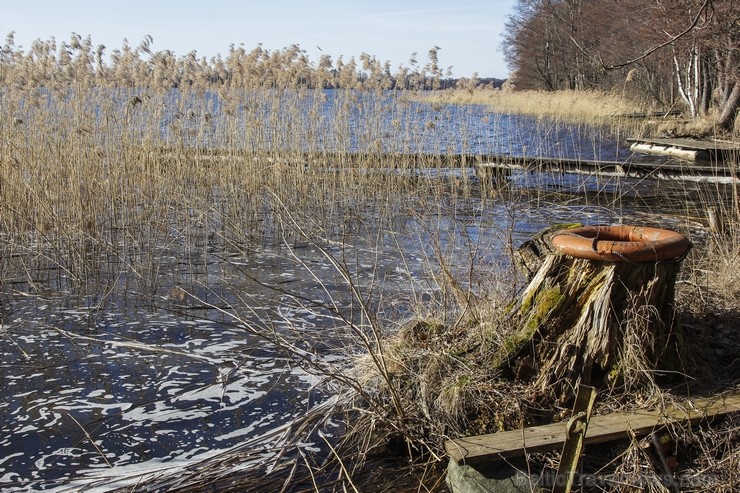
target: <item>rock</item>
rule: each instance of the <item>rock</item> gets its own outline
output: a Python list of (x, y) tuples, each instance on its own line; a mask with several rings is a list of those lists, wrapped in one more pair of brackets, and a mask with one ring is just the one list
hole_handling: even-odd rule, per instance
[(511, 463), (499, 463), (473, 467), (469, 465), (460, 465), (455, 461), (451, 460), (448, 466), (446, 477), (446, 485), (452, 493), (529, 493), (543, 491), (537, 486), (538, 476), (526, 474), (526, 464), (521, 461), (521, 467), (516, 467)]

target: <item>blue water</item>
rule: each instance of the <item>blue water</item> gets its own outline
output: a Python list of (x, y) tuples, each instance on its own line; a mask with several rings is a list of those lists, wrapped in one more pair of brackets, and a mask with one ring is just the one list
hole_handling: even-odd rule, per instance
[[(312, 237), (271, 238), (239, 244), (219, 233), (223, 227), (217, 213), (198, 231), (163, 238), (159, 256), (145, 280), (115, 262), (80, 289), (54, 263), (35, 260), (34, 280), (4, 250), (0, 319), (0, 490), (74, 489), (102, 478), (129, 476), (204, 459), (286, 424), (328, 397), (321, 370), (342, 370), (362, 348), (354, 331), (370, 330), (347, 281), (358, 288), (388, 334), (413, 313), (412, 308), (421, 300), (434, 299), (441, 289), (430, 280), (439, 273), (439, 255), (464, 282), (486, 282), (485, 273), (510, 267), (508, 253), (541, 228), (557, 222), (612, 223), (637, 218), (667, 226), (684, 226), (661, 201), (673, 192), (650, 181), (605, 177), (516, 172), (506, 180), (508, 192), (486, 197), (469, 170), (421, 170), (425, 183), (469, 183), (473, 193), (429, 196), (390, 197), (386, 203), (326, 204), (333, 215), (322, 220), (332, 228)], [(588, 134), (581, 128), (492, 113), (482, 106), (435, 105), (398, 99), (399, 95), (336, 94), (329, 91), (287, 98), (245, 94), (237, 110), (265, 115), (262, 128), (245, 129), (244, 148), (349, 150), (359, 152), (468, 153), (614, 159), (627, 156), (606, 133)], [(129, 117), (159, 125), (162, 144), (176, 142), (199, 147), (222, 148), (224, 103), (211, 93), (202, 101), (174, 93), (162, 96), (162, 104), (174, 107), (154, 119), (130, 109)], [(326, 127), (319, 131), (298, 120), (291, 134), (281, 134), (269, 116), (294, 110), (288, 104), (305, 104), (305, 115), (322, 120)], [(282, 220), (266, 195), (260, 222), (279, 224)], [(132, 92), (120, 91), (112, 100), (123, 107), (131, 100)], [(292, 355), (274, 343), (279, 340), (293, 349)], [(206, 126), (201, 119), (204, 107), (211, 116)], [(305, 443), (306, 451), (320, 450), (319, 444)], [(471, 265), (481, 278), (467, 278)]]
[[(432, 103), (410, 99), (401, 91), (374, 93), (336, 90), (306, 91), (279, 90), (242, 93), (225, 100), (212, 91), (202, 94), (182, 93), (175, 89), (167, 93), (149, 93), (142, 90), (120, 89), (100, 89), (102, 94), (79, 101), (72, 92), (67, 99), (43, 98), (44, 104), (55, 109), (61, 119), (68, 118), (83, 105), (90, 118), (83, 123), (86, 129), (114, 142), (116, 138), (131, 137), (144, 139), (156, 134), (159, 145), (274, 152), (304, 150), (323, 151), (452, 154), (458, 153), (511, 156), (542, 156), (573, 159), (623, 161), (629, 159), (650, 160), (642, 156), (635, 156), (608, 130), (532, 117), (497, 113), (487, 106)], [(38, 105), (22, 104), (16, 114), (26, 121)], [(71, 136), (80, 129), (76, 124), (59, 130)], [(105, 118), (112, 110), (120, 114), (115, 119)], [(100, 108), (101, 99), (109, 106)], [(235, 127), (239, 140), (233, 140)]]

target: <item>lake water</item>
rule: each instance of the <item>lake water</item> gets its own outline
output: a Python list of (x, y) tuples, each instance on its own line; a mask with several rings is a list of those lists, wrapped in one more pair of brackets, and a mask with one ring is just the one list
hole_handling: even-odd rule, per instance
[[(368, 295), (368, 302), (389, 332), (411, 315), (414, 304), (433, 297), (439, 288), (429, 279), (441, 252), (456, 272), (464, 273), (472, 263), (481, 274), (508, 266), (508, 251), (544, 227), (557, 222), (611, 223), (637, 220), (666, 227), (686, 227), (685, 220), (675, 217), (676, 205), (695, 193), (683, 185), (660, 184), (644, 180), (516, 172), (506, 180), (507, 193), (487, 194), (468, 170), (422, 172), (426, 184), (438, 181), (451, 189), (442, 199), (421, 192), (381, 203), (335, 204), (327, 221), (334, 229), (313, 239), (310, 234), (237, 245), (218, 233), (218, 217), (183, 241), (169, 241), (149, 273), (157, 282), (146, 283), (118, 263), (88, 282), (88, 290), (72, 289), (57, 265), (35, 259), (33, 271), (19, 269), (18, 255), (3, 258), (0, 300), (0, 488), (4, 491), (49, 490), (71, 491), (104, 478), (132, 478), (139, 472), (156, 471), (199, 461), (266, 434), (328, 399), (319, 375), (274, 344), (275, 337), (323, 365), (341, 365), (363, 349), (348, 329), (348, 323), (364, 324), (341, 269)], [(398, 104), (389, 98), (381, 145), (384, 151), (514, 154), (531, 151), (556, 157), (626, 159), (630, 154), (606, 137), (555, 124), (544, 135), (530, 118), (494, 114), (481, 107), (434, 106), (418, 102)], [(219, 147), (217, 123), (210, 134), (198, 136), (195, 144)], [(261, 223), (280, 221), (265, 195)], [(364, 99), (360, 98), (354, 118), (357, 133), (369, 132), (362, 124)], [(332, 94), (325, 98), (321, 117), (332, 123)], [(451, 185), (463, 180), (468, 188), (464, 193)], [(353, 150), (365, 150), (359, 137), (352, 143)], [(394, 139), (394, 125), (408, 129)], [(212, 111), (218, 116), (220, 104), (211, 100)], [(303, 444), (308, 451), (319, 448), (317, 444)]]

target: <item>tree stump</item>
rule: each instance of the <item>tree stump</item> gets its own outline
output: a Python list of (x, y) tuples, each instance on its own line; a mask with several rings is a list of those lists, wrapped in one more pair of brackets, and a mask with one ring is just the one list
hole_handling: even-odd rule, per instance
[[(540, 237), (538, 251), (544, 251), (539, 268), (510, 314), (516, 326), (514, 333), (504, 344), (508, 358), (505, 364), (518, 379), (534, 379), (535, 388), (563, 403), (571, 399), (578, 384), (599, 386), (607, 383), (638, 387), (653, 381), (655, 370), (677, 371), (681, 369), (682, 342), (676, 324), (674, 306), (675, 281), (680, 269), (680, 262), (691, 246), (684, 236), (669, 231), (624, 226), (565, 229)], [(557, 240), (564, 240), (567, 244), (571, 235), (586, 252), (560, 247)], [(636, 232), (634, 237), (614, 238), (615, 231), (624, 232)], [(654, 251), (654, 260), (645, 261), (645, 249)], [(519, 259), (525, 263), (532, 264), (530, 251)], [(664, 232), (673, 242), (666, 247), (660, 232)], [(635, 246), (642, 248), (643, 256), (632, 256)]]

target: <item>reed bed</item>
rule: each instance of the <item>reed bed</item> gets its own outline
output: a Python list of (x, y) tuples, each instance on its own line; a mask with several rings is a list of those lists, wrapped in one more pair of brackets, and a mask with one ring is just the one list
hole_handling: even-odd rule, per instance
[[(639, 127), (601, 128), (617, 114), (636, 110), (620, 98), (574, 93), (555, 100), (551, 95), (484, 93), (464, 97), (443, 95), (428, 108), (414, 106), (416, 94), (382, 92), (389, 82), (372, 57), (365, 60), (373, 82), (358, 92), (355, 68), (332, 72), (303, 60), (300, 48), (273, 52), (234, 50), (226, 60), (168, 59), (166, 52), (150, 54), (149, 45), (117, 51), (115, 68), (96, 61), (90, 44), (80, 38), (70, 44), (77, 57), (63, 62), (42, 42), (28, 58), (6, 42), (0, 96), (0, 253), (0, 287), (8, 292), (26, 283), (32, 293), (84, 292), (101, 304), (114, 285), (152, 296), (175, 296), (208, 306), (229, 322), (283, 352), (337, 397), (257, 443), (252, 442), (173, 474), (132, 477), (125, 491), (245, 491), (266, 488), (289, 491), (384, 491), (375, 469), (382, 466), (403, 468), (411, 482), (393, 487), (442, 492), (443, 442), (452, 437), (505, 430), (562, 418), (564, 411), (529, 388), (496, 372), (493, 358), (505, 351), (510, 329), (502, 315), (526, 280), (512, 265), (517, 219), (536, 207), (609, 209), (616, 221), (626, 200), (647, 200), (619, 187), (543, 190), (537, 182), (488, 188), (465, 173), (449, 174), (441, 154), (468, 151), (468, 127), (456, 128), (460, 148), (449, 149), (441, 132), (446, 117), (461, 101), (492, 104), (494, 128), (502, 114), (529, 106), (540, 134), (560, 136), (566, 119), (580, 118), (575, 133), (603, 132), (615, 139)], [(687, 388), (718, 392), (737, 387), (738, 331), (723, 331), (728, 349), (718, 357), (711, 343), (711, 323), (736, 328), (739, 297), (734, 267), (739, 261), (737, 188), (689, 190), (671, 212), (681, 229), (696, 232), (697, 246), (680, 283), (679, 298), (688, 334), (698, 342), (686, 374), (699, 376), (665, 384), (611, 389), (599, 398), (598, 411), (663, 404)], [(215, 241), (243, 255), (266, 243), (275, 247), (323, 289), (321, 303), (285, 290), (292, 303), (336, 322), (333, 334), (344, 353), (339, 361), (321, 352), (323, 337), (280, 319), (286, 330), (276, 331), (276, 319), (255, 312), (247, 292), (227, 293), (195, 272)], [(429, 245), (421, 278), (408, 274), (410, 292), (395, 298), (382, 292), (383, 276), (373, 265), (364, 279), (353, 256), (354, 238), (363, 238), (363, 248), (378, 252), (392, 250), (401, 209), (421, 216), (434, 210), (464, 208), (471, 202), (497, 204), (501, 250), (497, 258), (480, 258), (485, 238), (429, 221), (419, 231), (419, 241)], [(691, 471), (716, 474), (713, 489), (729, 491), (735, 478), (729, 472), (737, 462), (737, 424), (731, 419), (722, 428), (675, 432)], [(656, 469), (639, 442), (610, 457), (616, 472)], [(524, 140), (510, 144), (510, 154), (547, 155), (559, 151)], [(308, 244), (333, 266), (331, 273), (317, 271), (300, 256)], [(174, 275), (178, 292), (164, 273), (172, 256), (192, 267)], [(723, 217), (722, 227), (710, 232), (702, 209), (713, 206)], [(320, 89), (332, 75), (344, 83), (329, 99)], [(420, 126), (402, 111), (427, 111)], [(361, 220), (353, 211), (374, 210), (374, 221)], [(319, 443), (323, 454), (311, 455), (302, 444)], [(654, 204), (671, 198), (656, 186)], [(399, 268), (405, 264), (404, 251), (396, 245)], [(592, 153), (598, 155), (600, 138), (594, 137)], [(622, 483), (607, 490), (629, 491)], [(270, 451), (270, 462), (257, 460)]]
[(449, 90), (430, 96), (434, 100), (439, 100), (461, 104), (481, 104), (493, 107), (497, 112), (508, 113), (525, 114), (592, 123), (608, 121), (619, 115), (628, 115), (644, 113), (649, 109), (642, 104), (618, 94), (600, 91), (559, 91), (555, 92), (537, 91), (519, 91), (508, 89), (489, 89), (480, 88), (471, 90)]

